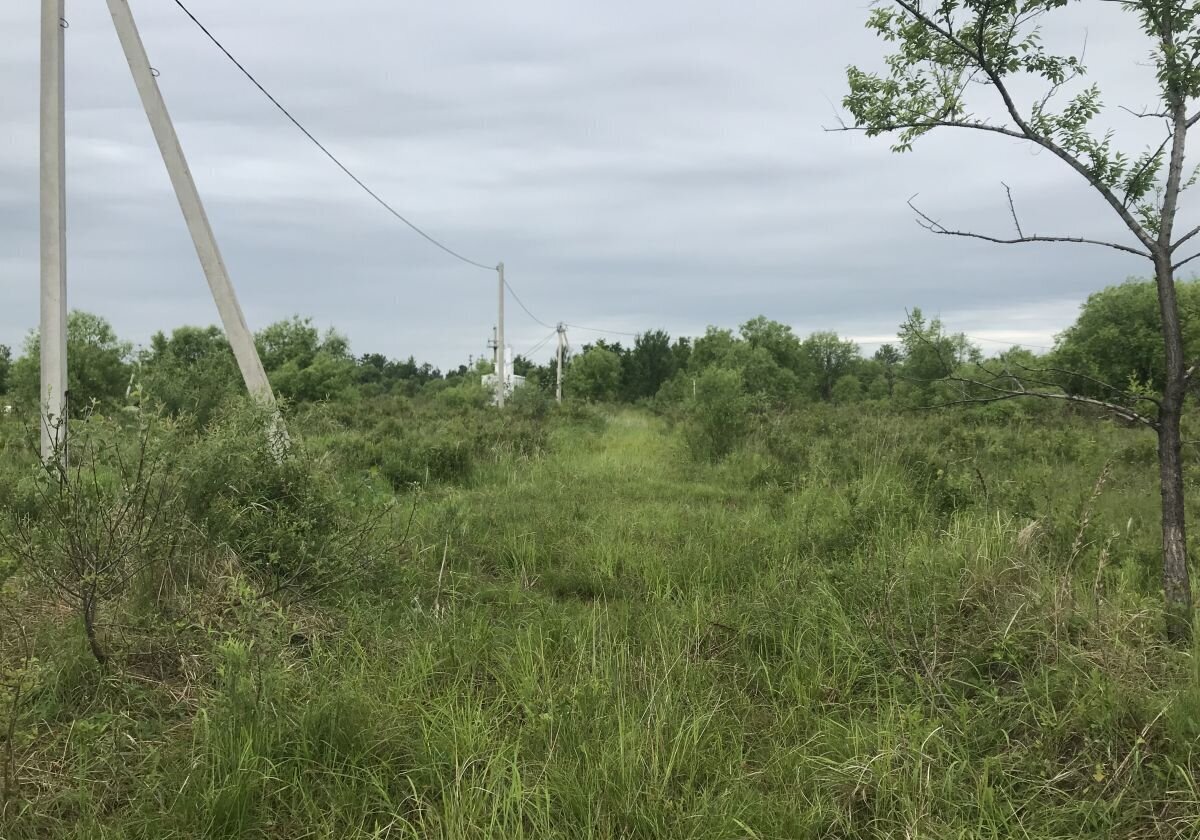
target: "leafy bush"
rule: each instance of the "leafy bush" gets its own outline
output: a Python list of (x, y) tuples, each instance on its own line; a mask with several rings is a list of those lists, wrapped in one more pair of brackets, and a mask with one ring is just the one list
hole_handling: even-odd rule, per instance
[(832, 400), (836, 403), (840, 404), (853, 403), (862, 400), (864, 396), (863, 386), (859, 378), (851, 374), (847, 374), (840, 377), (834, 384), (831, 391)]
[(741, 371), (712, 367), (702, 372), (696, 379), (696, 397), (686, 410), (684, 437), (689, 449), (697, 459), (715, 461), (727, 455), (744, 439), (750, 428), (752, 401), (745, 393)]
[(531, 421), (540, 421), (546, 418), (555, 406), (554, 400), (549, 392), (541, 388), (528, 386), (515, 389), (507, 403), (510, 411), (514, 414)]
[(377, 561), (377, 539), (381, 523), (381, 511), (348, 493), (336, 482), (334, 469), (327, 456), (315, 455), (296, 439), (287, 457), (276, 458), (266, 433), (273, 418), (269, 412), (255, 407), (245, 407), (223, 414), (181, 453), (179, 465), (182, 474), (184, 511), (202, 531), (208, 543), (229, 548), (265, 592), (311, 596), (341, 584)]
[(436, 391), (436, 399), (439, 405), (445, 409), (459, 411), (466, 411), (485, 408), (491, 404), (493, 395), (477, 380), (468, 380), (455, 385), (442, 388)]

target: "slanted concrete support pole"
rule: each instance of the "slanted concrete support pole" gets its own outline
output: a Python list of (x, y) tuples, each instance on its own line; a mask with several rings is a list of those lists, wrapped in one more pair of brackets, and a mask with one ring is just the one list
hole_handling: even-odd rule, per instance
[[(258, 354), (253, 335), (246, 322), (197, 188), (156, 79), (127, 0), (106, 0), (144, 108), (174, 189), (221, 319), (227, 337), (249, 393), (264, 406), (275, 406), (274, 394)], [(282, 458), (290, 444), (281, 417), (275, 412), (267, 434), (276, 457)]]
[(274, 395), (258, 354), (252, 333), (247, 325), (198, 191), (154, 74), (127, 0), (106, 0), (146, 113), (165, 164), (215, 302), (226, 334), (249, 392), (264, 404), (274, 404)]

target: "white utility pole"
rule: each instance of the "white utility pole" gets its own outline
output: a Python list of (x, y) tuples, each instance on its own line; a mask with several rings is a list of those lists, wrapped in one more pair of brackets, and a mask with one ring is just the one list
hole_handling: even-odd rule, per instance
[(496, 370), (497, 374), (497, 405), (501, 407), (505, 406), (506, 390), (506, 369), (507, 365), (504, 330), (504, 309), (506, 292), (505, 288), (504, 265), (501, 261), (497, 266), (499, 291), (498, 298), (497, 358)]
[(492, 352), (494, 366), (498, 365), (498, 352), (497, 329), (494, 325), (493, 330), (493, 334), (487, 345)]
[(556, 399), (558, 403), (562, 402), (563, 366), (565, 343), (565, 326), (560, 322), (557, 326), (557, 372)]
[[(232, 349), (249, 392), (262, 404), (274, 405), (274, 395), (257, 351), (253, 336), (246, 322), (179, 140), (168, 112), (127, 0), (106, 0), (147, 116), (165, 164)], [(273, 434), (283, 434), (281, 426), (273, 430)], [(286, 448), (286, 435), (279, 441)]]
[(40, 296), (40, 450), (42, 459), (47, 462), (56, 456), (65, 460), (67, 425), (67, 334), (65, 151), (65, 0), (42, 0), (41, 39), (40, 206), (40, 253), (41, 273)]

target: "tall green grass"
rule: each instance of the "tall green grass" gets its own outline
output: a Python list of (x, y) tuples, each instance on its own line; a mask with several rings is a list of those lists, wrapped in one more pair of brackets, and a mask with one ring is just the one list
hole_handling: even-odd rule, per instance
[[(819, 410), (769, 418), (723, 461), (695, 461), (681, 431), (646, 413), (514, 419), (528, 434), (493, 428), (471, 445), (471, 470), (401, 486), (384, 555), (365, 579), (316, 601), (258, 599), (236, 557), (211, 563), (154, 671), (134, 656), (104, 672), (89, 663), (71, 628), (46, 615), (23, 613), (41, 662), (35, 688), (18, 710), (18, 788), (4, 807), (0, 838), (1151, 838), (1200, 836), (1200, 679), (1192, 653), (1161, 645), (1152, 452), (1139, 432), (1069, 417), (873, 414), (860, 408)], [(394, 490), (375, 465), (336, 454), (368, 425), (344, 414), (306, 417), (309, 449), (324, 449), (348, 499), (387, 501)], [(19, 645), (7, 632), (2, 653), (12, 666)], [(410, 434), (437, 436), (429, 423)]]

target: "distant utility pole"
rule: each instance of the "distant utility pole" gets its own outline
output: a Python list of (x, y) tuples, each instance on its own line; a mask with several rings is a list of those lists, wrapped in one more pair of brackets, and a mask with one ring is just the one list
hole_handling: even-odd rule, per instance
[[(167, 109), (127, 0), (106, 0), (134, 80), (222, 321), (223, 327), (248, 390), (262, 405), (274, 406), (275, 398), (256, 348), (253, 335), (246, 322), (197, 188)], [(272, 431), (272, 444), (282, 450), (287, 448), (286, 434), (278, 418)]]
[(40, 253), (41, 273), (40, 298), (40, 454), (45, 463), (58, 456), (65, 464), (67, 425), (67, 335), (65, 152), (65, 0), (43, 0), (41, 26), (40, 211)]
[(556, 399), (558, 403), (562, 402), (563, 363), (566, 340), (564, 324), (559, 322), (557, 326), (557, 372)]
[(505, 336), (504, 311), (506, 291), (505, 286), (504, 265), (502, 261), (497, 267), (499, 292), (498, 297), (497, 361), (496, 369), (497, 373), (497, 393), (496, 398), (497, 404), (500, 408), (505, 405), (506, 389), (506, 371), (507, 363), (505, 345)]
[(494, 369), (498, 369), (498, 354), (497, 327), (493, 326), (493, 335), (489, 340), (487, 345), (492, 354)]

